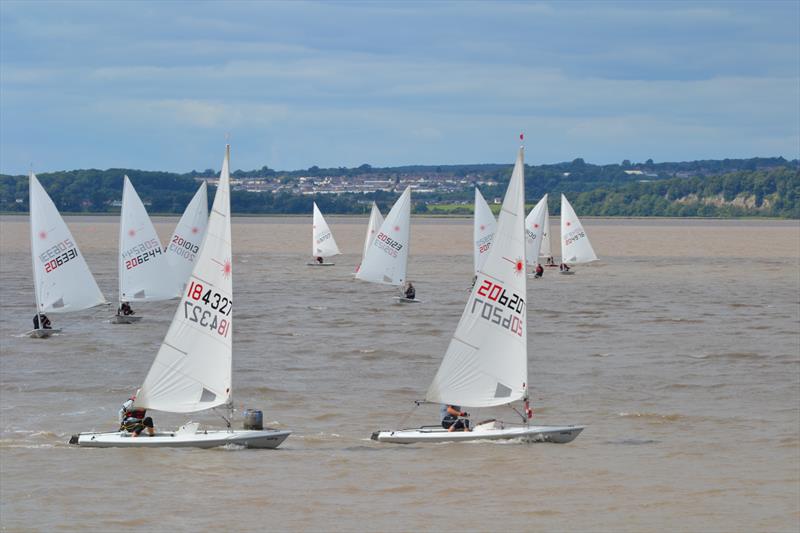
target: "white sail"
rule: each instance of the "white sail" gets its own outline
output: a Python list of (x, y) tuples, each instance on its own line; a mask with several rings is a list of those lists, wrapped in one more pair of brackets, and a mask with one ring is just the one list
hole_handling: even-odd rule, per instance
[(384, 221), (384, 219), (376, 203), (373, 201), (366, 234), (362, 256), (362, 261), (366, 257), (367, 251)]
[(474, 220), (473, 234), (474, 248), (474, 270), (476, 275), (483, 265), (490, 249), (493, 236), (496, 230), (497, 222), (490, 208), (479, 190), (475, 187), (475, 197)]
[(330, 229), (322, 214), (314, 201), (313, 206), (312, 247), (312, 255), (315, 257), (321, 257), (326, 258), (338, 255), (341, 253), (337, 245)]
[(183, 296), (164, 340), (135, 401), (137, 407), (177, 413), (193, 412), (231, 403), (232, 339), (233, 334), (232, 295), (232, 265), (230, 207), (229, 147), (227, 147), (219, 182), (210, 215), (206, 234)]
[(174, 232), (165, 248), (168, 270), (165, 274), (170, 277), (174, 293), (172, 297), (181, 297), (196, 260), (206, 229), (208, 221), (208, 211), (207, 188), (206, 182), (204, 180), (187, 207), (178, 223)]
[(154, 227), (141, 200), (127, 176), (124, 179), (120, 221), (118, 267), (119, 279), (119, 302), (157, 301), (171, 299), (176, 296), (167, 271), (166, 256)]
[[(551, 244), (551, 229), (548, 203), (545, 201), (544, 208), (544, 232), (543, 232), (541, 245), (539, 253), (539, 256), (546, 259), (553, 258)], [(546, 194), (544, 198), (548, 198)]]
[(484, 407), (506, 404), (526, 396), (527, 385), (526, 269), (525, 265), (524, 198), (524, 176), (523, 149), (520, 148), (500, 213), (496, 232), (486, 261), (480, 271), (465, 308), (440, 367), (426, 395), (426, 399), (431, 402), (472, 407)]
[(534, 266), (538, 264), (544, 229), (545, 216), (547, 208), (547, 193), (543, 198), (539, 201), (526, 218), (525, 222), (526, 240), (526, 253), (527, 263)]
[(105, 299), (97, 285), (72, 235), (54, 204), (34, 174), (30, 174), (29, 190), (31, 243), (35, 295), (39, 312), (58, 313), (82, 310), (106, 303)]
[(411, 190), (409, 186), (395, 203), (380, 227), (376, 236), (372, 241), (356, 274), (356, 279), (377, 283), (399, 286), (405, 284), (409, 248), (410, 226), (410, 198)]
[(587, 235), (573, 208), (564, 195), (562, 193), (561, 198), (561, 235), (562, 257), (561, 261), (565, 263), (585, 263), (597, 260), (597, 257), (590, 243)]

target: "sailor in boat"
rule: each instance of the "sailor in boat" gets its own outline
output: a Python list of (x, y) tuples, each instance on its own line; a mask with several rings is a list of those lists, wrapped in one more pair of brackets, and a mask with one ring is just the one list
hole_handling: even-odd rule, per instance
[(415, 293), (416, 295), (415, 289), (412, 283), (408, 282), (407, 286), (404, 292), (404, 294), (405, 298), (411, 300), (415, 299)]
[(535, 269), (535, 278), (540, 278), (543, 276), (544, 270), (543, 266), (539, 263), (537, 263), (537, 265)]
[(135, 313), (132, 309), (129, 303), (130, 302), (122, 302), (120, 306), (117, 311), (117, 315), (128, 316), (134, 315)]
[(41, 324), (41, 329), (52, 329), (52, 325), (50, 319), (44, 314), (36, 313), (33, 318), (34, 329), (36, 330), (40, 329), (40, 322)]
[(323, 257), (319, 256), (315, 258), (318, 264), (323, 264), (324, 260)]
[(570, 267), (565, 263), (561, 263), (559, 266), (560, 271), (565, 272), (566, 272), (570, 271)]
[(460, 406), (452, 405), (442, 405), (441, 410), (442, 422), (442, 427), (446, 429), (450, 432), (457, 431), (470, 431), (469, 424), (469, 419), (460, 417), (469, 417), (468, 413), (461, 410)]
[(132, 437), (138, 437), (146, 427), (148, 436), (155, 436), (155, 431), (152, 418), (146, 416), (146, 409), (134, 409), (135, 394), (123, 403), (119, 411), (120, 431), (126, 431), (132, 434)]
[(554, 258), (552, 257), (548, 257), (546, 260), (546, 265), (554, 267), (555, 265)]

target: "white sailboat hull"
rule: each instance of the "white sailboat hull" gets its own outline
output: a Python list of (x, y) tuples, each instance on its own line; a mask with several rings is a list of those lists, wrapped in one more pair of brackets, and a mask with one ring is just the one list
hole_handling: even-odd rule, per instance
[(183, 432), (179, 431), (167, 433), (160, 432), (151, 437), (143, 433), (135, 438), (128, 432), (82, 433), (71, 438), (70, 443), (85, 447), (109, 448), (113, 447), (140, 448), (177, 447), (210, 448), (228, 445), (236, 445), (251, 448), (275, 449), (292, 433), (287, 430), (263, 429), (265, 430), (208, 430), (193, 432)]
[(140, 316), (136, 316), (114, 315), (109, 321), (110, 323), (115, 324), (132, 324), (140, 321), (143, 318)]
[(583, 426), (518, 426), (505, 428), (494, 423), (477, 425), (473, 430), (468, 432), (456, 431), (451, 432), (439, 426), (425, 426), (420, 428), (391, 431), (379, 431), (372, 434), (372, 439), (381, 442), (404, 444), (472, 441), (485, 440), (508, 440), (517, 439), (528, 442), (568, 443), (575, 439), (585, 427)]
[(35, 338), (42, 339), (47, 338), (62, 331), (61, 329), (36, 329), (28, 331), (24, 335), (31, 338)]
[(414, 299), (410, 299), (405, 297), (400, 297), (398, 296), (393, 298), (399, 303), (423, 303), (423, 301), (415, 298)]

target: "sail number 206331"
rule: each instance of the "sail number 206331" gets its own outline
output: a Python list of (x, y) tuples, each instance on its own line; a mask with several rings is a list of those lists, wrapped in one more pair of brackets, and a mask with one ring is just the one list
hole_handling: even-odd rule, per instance
[(189, 284), (187, 292), (187, 299), (184, 303), (185, 318), (211, 330), (226, 338), (229, 332), (230, 320), (224, 317), (230, 316), (232, 309), (232, 301), (211, 289), (205, 289), (202, 284), (193, 281)]
[[(525, 299), (515, 293), (507, 292), (502, 285), (484, 279), (476, 292), (471, 309), (472, 314), (478, 312), (482, 318), (500, 326), (519, 336), (523, 335), (523, 327)], [(485, 300), (477, 297), (482, 296)]]

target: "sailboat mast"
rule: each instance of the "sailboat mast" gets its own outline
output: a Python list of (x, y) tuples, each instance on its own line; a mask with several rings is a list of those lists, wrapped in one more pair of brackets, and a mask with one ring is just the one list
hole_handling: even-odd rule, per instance
[(122, 301), (122, 290), (123, 270), (122, 259), (124, 231), (124, 218), (126, 202), (126, 187), (127, 175), (123, 179), (123, 187), (119, 225), (119, 237), (117, 261), (118, 265), (118, 305), (117, 310), (121, 309)]
[(40, 284), (37, 277), (36, 266), (34, 251), (34, 243), (35, 235), (33, 211), (33, 183), (34, 175), (31, 170), (29, 177), (29, 212), (31, 243), (31, 248), (32, 270), (35, 296), (36, 314), (39, 325), (39, 329), (43, 329), (40, 310), (40, 301), (39, 288)]

